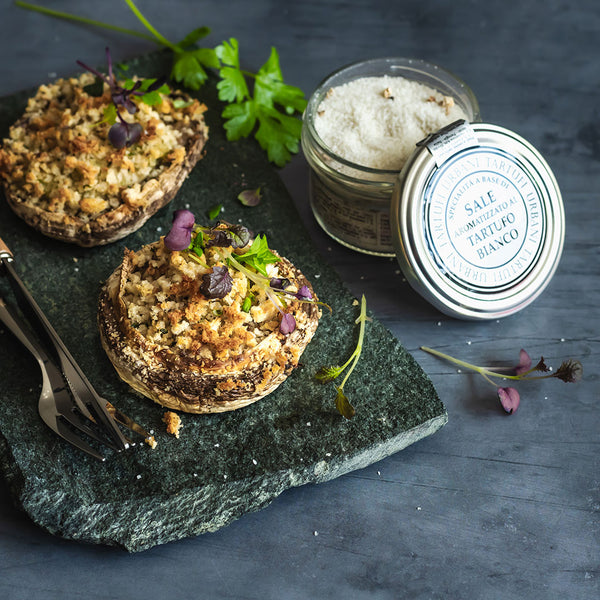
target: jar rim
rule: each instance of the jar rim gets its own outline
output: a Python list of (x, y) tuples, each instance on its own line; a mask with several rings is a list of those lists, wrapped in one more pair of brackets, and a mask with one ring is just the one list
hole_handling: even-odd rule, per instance
[[(330, 158), (344, 166), (361, 173), (382, 177), (397, 177), (402, 170), (390, 169), (380, 169), (359, 164), (342, 157), (327, 146), (318, 133), (314, 124), (314, 116), (327, 90), (333, 86), (328, 83), (343, 73), (359, 67), (366, 67), (378, 65), (395, 65), (400, 68), (421, 73), (434, 78), (436, 73), (445, 76), (465, 94), (474, 116), (470, 121), (480, 121), (479, 105), (476, 97), (470, 87), (460, 78), (450, 71), (436, 64), (420, 59), (401, 57), (393, 57), (389, 56), (351, 62), (335, 70), (322, 79), (311, 96), (304, 113), (303, 120), (309, 130), (310, 134), (318, 148)], [(355, 176), (351, 178), (357, 180)]]

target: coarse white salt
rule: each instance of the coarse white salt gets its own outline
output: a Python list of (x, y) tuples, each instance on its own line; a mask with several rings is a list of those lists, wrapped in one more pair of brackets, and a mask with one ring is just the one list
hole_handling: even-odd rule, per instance
[(459, 119), (467, 119), (466, 115), (454, 100), (423, 84), (401, 77), (383, 76), (359, 78), (331, 89), (319, 106), (315, 123), (316, 131), (326, 145), (337, 155), (350, 161), (366, 167), (387, 170), (401, 170), (417, 143), (429, 134)]

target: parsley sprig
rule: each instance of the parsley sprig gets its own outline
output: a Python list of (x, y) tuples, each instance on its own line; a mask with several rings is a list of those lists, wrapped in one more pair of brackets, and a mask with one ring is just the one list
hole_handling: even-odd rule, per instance
[(351, 419), (355, 414), (355, 409), (350, 402), (344, 392), (344, 387), (360, 358), (363, 346), (366, 322), (370, 320), (366, 313), (366, 299), (363, 293), (361, 300), (360, 314), (354, 323), (360, 324), (359, 333), (357, 344), (353, 352), (347, 361), (341, 366), (336, 365), (332, 366), (323, 367), (316, 373), (315, 377), (323, 383), (327, 383), (337, 379), (347, 368), (348, 370), (340, 385), (336, 387), (337, 393), (335, 401), (337, 410), (347, 419)]
[(109, 29), (155, 42), (173, 52), (172, 79), (193, 90), (199, 90), (208, 78), (208, 70), (213, 69), (221, 80), (217, 84), (219, 100), (228, 103), (222, 113), (227, 138), (232, 141), (253, 135), (272, 163), (282, 168), (298, 150), (301, 131), (301, 122), (299, 118), (307, 103), (301, 89), (284, 83), (277, 50), (272, 46), (268, 61), (255, 73), (243, 70), (240, 65), (238, 40), (230, 38), (213, 48), (198, 47), (198, 42), (210, 34), (210, 28), (203, 26), (195, 29), (177, 43), (173, 43), (160, 33), (146, 18), (132, 0), (123, 0), (149, 33), (144, 33), (17, 0), (15, 5), (54, 17)]

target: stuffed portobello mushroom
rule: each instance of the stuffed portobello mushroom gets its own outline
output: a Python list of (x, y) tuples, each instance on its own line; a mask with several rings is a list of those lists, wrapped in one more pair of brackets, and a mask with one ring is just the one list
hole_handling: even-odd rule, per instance
[(247, 228), (221, 223), (211, 228), (197, 227), (188, 211), (177, 211), (175, 222), (188, 219), (188, 226), (173, 229), (169, 235), (134, 252), (126, 250), (123, 262), (107, 280), (101, 292), (98, 317), (102, 344), (120, 377), (134, 389), (165, 407), (192, 413), (206, 413), (230, 411), (257, 401), (271, 392), (289, 376), (317, 328), (320, 308), (312, 286), (298, 268), (269, 248), (264, 237), (251, 238)]
[(122, 87), (113, 79), (99, 80), (100, 89), (93, 93), (95, 78), (90, 72), (77, 77), (62, 79), (40, 87), (28, 103), (24, 114), (10, 129), (0, 148), (0, 178), (6, 198), (12, 210), (28, 224), (47, 236), (86, 247), (106, 244), (123, 238), (143, 225), (147, 219), (172, 199), (193, 167), (202, 156), (209, 133), (203, 117), (206, 106), (182, 93), (154, 84), (157, 89), (142, 82), (131, 82)]

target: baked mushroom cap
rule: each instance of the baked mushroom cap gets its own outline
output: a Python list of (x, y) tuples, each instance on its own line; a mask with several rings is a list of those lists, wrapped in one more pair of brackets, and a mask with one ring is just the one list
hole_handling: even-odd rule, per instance
[[(203, 256), (206, 267), (190, 260), (184, 252), (173, 252), (166, 248), (162, 239), (135, 252), (126, 251), (123, 263), (110, 276), (101, 291), (98, 316), (102, 344), (120, 377), (134, 389), (165, 407), (192, 413), (208, 413), (230, 411), (257, 401), (271, 392), (289, 376), (317, 328), (320, 311), (316, 303), (299, 303), (291, 293), (284, 309), (295, 317), (295, 330), (287, 335), (279, 331), (281, 314), (265, 292), (234, 268), (228, 268), (233, 281), (231, 290), (224, 298), (208, 299), (200, 291), (202, 275), (223, 264), (218, 250), (207, 249)], [(270, 266), (270, 276), (290, 279), (292, 292), (306, 285), (315, 294), (302, 272), (284, 257)], [(243, 300), (252, 297), (252, 305), (246, 313)]]
[(209, 133), (203, 117), (206, 107), (180, 92), (162, 95), (162, 103), (152, 107), (139, 101), (137, 114), (124, 116), (126, 120), (139, 123), (145, 129), (138, 143), (122, 149), (115, 148), (108, 139), (109, 124), (103, 122), (105, 111), (111, 104), (110, 92), (107, 85), (102, 96), (93, 97), (83, 89), (95, 79), (87, 73), (76, 78), (60, 79), (52, 84), (40, 86), (35, 96), (29, 100), (25, 113), (11, 128), (0, 149), (0, 175), (6, 198), (13, 211), (27, 223), (49, 237), (87, 247), (105, 244), (121, 239), (139, 228), (156, 212), (172, 199), (195, 164), (202, 156)]

